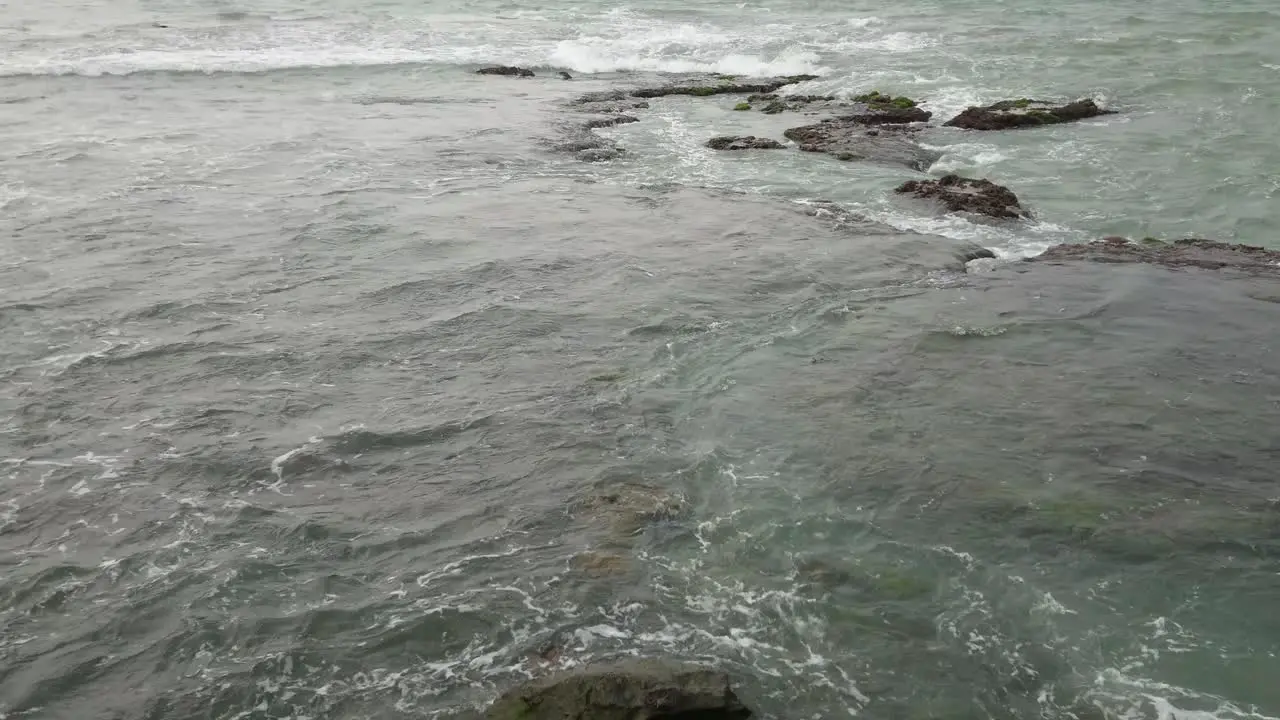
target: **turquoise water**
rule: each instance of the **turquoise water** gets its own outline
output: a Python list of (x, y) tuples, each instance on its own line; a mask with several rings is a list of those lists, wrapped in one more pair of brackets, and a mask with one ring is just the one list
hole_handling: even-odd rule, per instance
[[(1215, 238), (1278, 247), (1277, 10), (1265, 2), (632, 4), (628, 5), (63, 0), (0, 6), (0, 531), (0, 718), (466, 718), (520, 678), (613, 655), (661, 653), (730, 669), (745, 699), (767, 717), (1229, 720), (1280, 717), (1275, 436), (1280, 410), (1276, 279), (1195, 270), (1015, 262), (1054, 243), (1112, 235)], [(687, 73), (820, 75), (790, 92), (849, 95), (875, 89), (920, 99), (938, 123), (968, 105), (1016, 97), (1094, 98), (1119, 114), (1040, 130), (979, 134), (934, 127), (919, 137), (943, 156), (926, 174), (961, 172), (1007, 184), (1035, 214), (1029, 223), (995, 224), (941, 214), (890, 192), (914, 170), (784, 151), (723, 155), (703, 147), (709, 136), (745, 132), (777, 137), (807, 116), (732, 112), (738, 97), (656, 98), (635, 123), (599, 131), (628, 150), (614, 162), (584, 163), (556, 149), (580, 93), (670, 80)], [(533, 66), (536, 79), (480, 78), (471, 71), (492, 62)], [(994, 249), (1000, 261), (964, 268), (969, 241)]]

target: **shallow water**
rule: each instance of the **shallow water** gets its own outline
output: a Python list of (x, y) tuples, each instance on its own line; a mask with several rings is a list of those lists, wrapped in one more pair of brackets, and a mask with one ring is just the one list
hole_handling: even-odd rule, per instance
[[(522, 676), (618, 654), (669, 654), (731, 669), (748, 701), (768, 717), (1267, 718), (1280, 715), (1276, 492), (1280, 382), (1276, 280), (1197, 270), (1010, 262), (963, 267), (967, 239), (1014, 260), (1055, 242), (1112, 234), (1211, 237), (1277, 247), (1276, 10), (1260, 2), (987, 3), (545, 6), (325, 2), (63, 2), (0, 8), (0, 205), (0, 377), (0, 717), (465, 717)], [(913, 171), (786, 152), (724, 156), (701, 147), (708, 136), (741, 130), (777, 136), (797, 118), (730, 112), (736, 97), (656, 99), (635, 124), (601, 130), (628, 150), (617, 162), (584, 164), (556, 150), (574, 96), (688, 72), (822, 74), (795, 92), (890, 91), (922, 98), (940, 121), (968, 103), (1028, 95), (1095, 96), (1122, 113), (1101, 120), (1013, 134), (928, 130), (943, 159), (928, 172), (980, 174), (1011, 186), (1036, 215), (1032, 223), (999, 226), (939, 215), (889, 192)], [(599, 497), (621, 490), (663, 500), (663, 511), (618, 527)], [(536, 65), (538, 79), (480, 78), (469, 71), (495, 61)]]

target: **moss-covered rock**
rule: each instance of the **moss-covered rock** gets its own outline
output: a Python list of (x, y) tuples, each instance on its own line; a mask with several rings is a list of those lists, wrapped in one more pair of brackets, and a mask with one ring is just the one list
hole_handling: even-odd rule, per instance
[(752, 105), (748, 102), (740, 102), (733, 107), (734, 111), (748, 111), (752, 109)]

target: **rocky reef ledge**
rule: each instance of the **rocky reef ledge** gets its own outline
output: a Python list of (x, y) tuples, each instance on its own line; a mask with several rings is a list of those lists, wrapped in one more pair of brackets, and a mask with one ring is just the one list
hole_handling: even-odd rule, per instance
[(1087, 243), (1057, 245), (1027, 260), (1033, 262), (1050, 262), (1089, 261), (1107, 263), (1144, 263), (1175, 267), (1192, 267), (1210, 269), (1231, 269), (1260, 274), (1280, 276), (1280, 251), (1254, 246), (1201, 239), (1184, 239), (1166, 242), (1153, 238), (1137, 240), (1114, 236)]
[(504, 693), (485, 711), (486, 720), (744, 720), (754, 714), (738, 698), (731, 687), (728, 676), (716, 670), (662, 660), (632, 659), (606, 664), (588, 665), (527, 682)]

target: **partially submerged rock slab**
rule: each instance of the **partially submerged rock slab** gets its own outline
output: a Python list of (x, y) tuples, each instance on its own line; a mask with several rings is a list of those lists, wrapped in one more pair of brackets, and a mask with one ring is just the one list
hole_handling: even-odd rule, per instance
[(516, 77), (534, 77), (535, 73), (530, 69), (512, 66), (492, 66), (476, 70), (476, 74), (483, 75), (505, 76)]
[(940, 157), (940, 153), (926, 149), (911, 138), (912, 129), (906, 126), (886, 125), (871, 127), (857, 119), (844, 117), (827, 119), (815, 124), (788, 129), (784, 133), (785, 137), (799, 144), (802, 151), (825, 153), (844, 161), (863, 160), (899, 164), (918, 170), (925, 170)]
[(1088, 261), (1110, 263), (1145, 263), (1176, 267), (1194, 267), (1212, 269), (1236, 269), (1253, 273), (1280, 276), (1280, 251), (1256, 246), (1227, 243), (1204, 239), (1184, 239), (1166, 243), (1150, 239), (1138, 242), (1118, 237), (1111, 237), (1096, 241), (1079, 244), (1065, 244), (1052, 247), (1029, 261), (1041, 262)]
[(732, 689), (727, 675), (711, 669), (659, 660), (635, 659), (613, 663), (587, 666), (558, 673), (520, 685), (499, 697), (484, 714), (487, 720), (745, 720), (753, 714), (739, 699)]
[(782, 96), (775, 93), (751, 95), (747, 101), (752, 107), (759, 106), (760, 111), (766, 114), (777, 114), (790, 111), (804, 111), (813, 112), (847, 106), (848, 103), (840, 101), (835, 96), (825, 95), (790, 95)]
[(631, 92), (632, 96), (642, 98), (652, 98), (677, 95), (704, 97), (725, 94), (767, 94), (772, 93), (785, 86), (816, 79), (815, 75), (798, 75), (760, 79), (752, 81), (742, 81), (722, 76), (710, 78), (704, 81), (696, 81), (653, 87), (636, 89)]
[(619, 553), (600, 551), (587, 551), (574, 556), (570, 561), (570, 568), (589, 577), (604, 577), (620, 575), (626, 572), (630, 566), (629, 558)]
[(1027, 217), (1029, 213), (1021, 206), (1016, 195), (1009, 189), (985, 179), (965, 178), (952, 173), (936, 180), (915, 180), (904, 183), (894, 191), (900, 194), (910, 194), (918, 198), (933, 200), (942, 204), (948, 212), (966, 212), (984, 215), (995, 218), (1014, 219)]
[(597, 114), (608, 114), (621, 113), (636, 109), (648, 109), (650, 105), (647, 101), (634, 99), (625, 90), (612, 90), (614, 91), (595, 92), (587, 93), (572, 101), (571, 106), (580, 111)]
[(612, 127), (623, 124), (635, 123), (640, 120), (633, 116), (622, 114), (609, 115), (611, 116), (595, 118), (586, 121), (583, 126), (587, 129), (592, 129)]
[(628, 483), (622, 483), (597, 490), (578, 504), (574, 513), (608, 526), (615, 536), (615, 540), (622, 540), (637, 533), (649, 524), (678, 517), (685, 510), (685, 502), (682, 496), (654, 486)]
[(713, 138), (706, 143), (707, 147), (716, 150), (732, 151), (758, 149), (780, 149), (784, 147), (782, 143), (772, 139), (753, 136), (721, 136)]
[(984, 107), (970, 107), (944, 124), (945, 126), (984, 131), (1030, 127), (1071, 122), (1098, 116), (1112, 114), (1116, 112), (1099, 107), (1091, 98), (1064, 104), (1023, 98), (1000, 102)]

